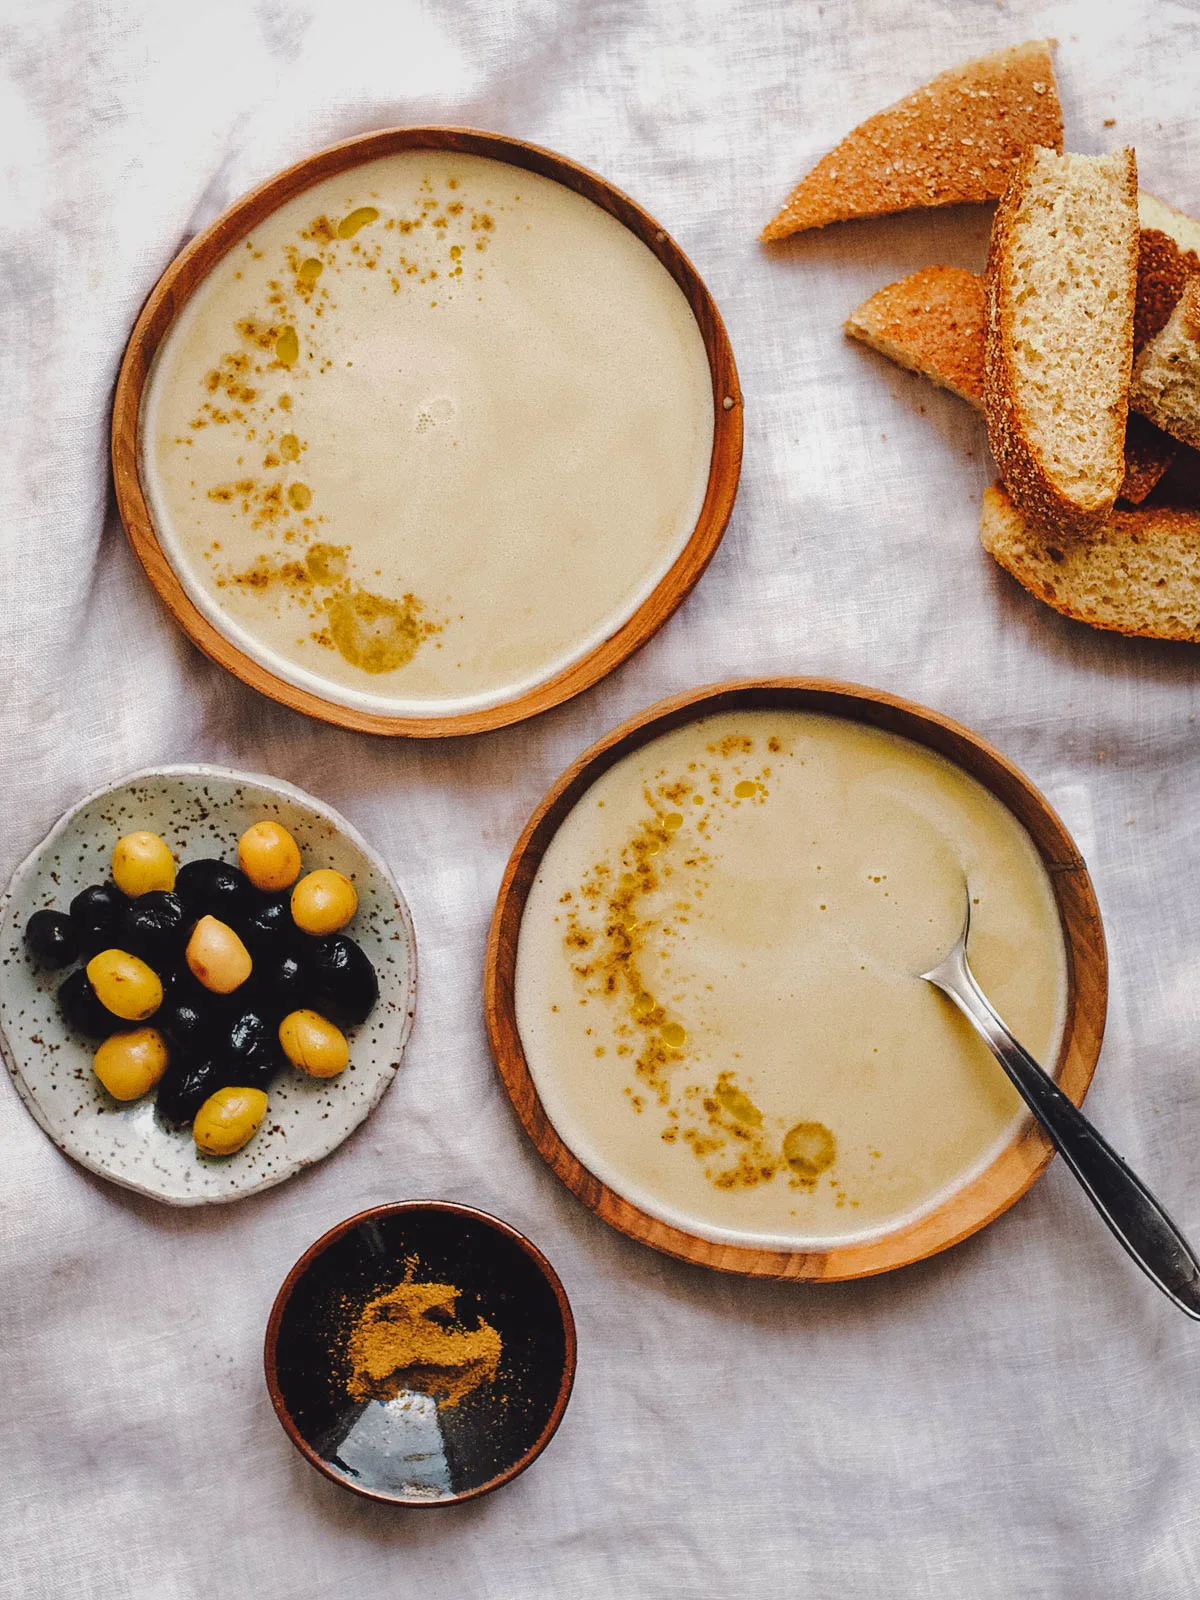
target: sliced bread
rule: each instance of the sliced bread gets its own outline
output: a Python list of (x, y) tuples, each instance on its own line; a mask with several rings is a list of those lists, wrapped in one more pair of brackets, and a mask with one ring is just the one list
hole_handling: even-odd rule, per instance
[[(926, 268), (880, 290), (850, 314), (845, 323), (846, 332), (902, 366), (925, 377), (982, 411), (985, 302), (985, 279), (960, 268), (941, 266)], [(1174, 462), (1178, 449), (1174, 440), (1139, 415), (1129, 415), (1124, 446), (1124, 476), (1118, 498), (1137, 505), (1145, 499)], [(1143, 282), (1139, 274), (1139, 305)]]
[(1131, 407), (1177, 439), (1200, 448), (1200, 277), (1190, 277), (1164, 328), (1137, 356), (1128, 399)]
[(859, 125), (797, 185), (776, 217), (762, 230), (766, 242), (843, 219), (997, 198), (1003, 192), (1019, 155), (1032, 144), (1062, 149), (1062, 121), (1049, 40), (1035, 40), (994, 53), (943, 72), (926, 85)]
[(1060, 540), (1036, 528), (1022, 515), (1000, 483), (985, 490), (981, 527), (982, 544), (997, 562), (1033, 594), (1058, 611), (1097, 628), (1145, 637), (1200, 642), (1200, 510), (1157, 507), (1112, 512), (1093, 540)]
[(1200, 259), (1194, 251), (1182, 249), (1176, 240), (1160, 230), (1143, 228), (1140, 233), (1137, 300), (1134, 328), (1134, 352), (1138, 352), (1165, 327), (1189, 279), (1200, 272)]
[(1012, 499), (1026, 518), (1065, 535), (1088, 535), (1102, 528), (1122, 486), (1139, 244), (1136, 162), (1131, 148), (1101, 157), (1062, 155), (1038, 147), (1022, 157), (994, 219), (988, 263), (988, 308), (985, 335), (984, 394), (989, 443)]
[(919, 271), (879, 291), (849, 315), (844, 326), (848, 335), (864, 342), (902, 366), (919, 373), (982, 411), (984, 330), (986, 296), (984, 278), (957, 267), (933, 266)]
[(1169, 205), (1160, 199), (1144, 191), (1138, 191), (1139, 222), (1142, 229), (1159, 231), (1172, 240), (1181, 251), (1200, 257), (1200, 221)]

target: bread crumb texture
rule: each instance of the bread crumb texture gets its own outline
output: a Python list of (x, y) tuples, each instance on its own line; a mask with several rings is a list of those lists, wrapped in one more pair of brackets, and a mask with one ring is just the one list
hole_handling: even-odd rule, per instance
[[(986, 289), (984, 277), (956, 267), (938, 266), (925, 268), (880, 290), (847, 317), (845, 332), (900, 365), (923, 376), (982, 411)], [(1124, 442), (1124, 475), (1118, 500), (1140, 505), (1175, 461), (1178, 447), (1174, 440), (1143, 417), (1130, 412)], [(1144, 292), (1161, 304), (1166, 278), (1153, 264), (1161, 259), (1156, 246), (1148, 252), (1144, 233), (1139, 261), (1138, 308), (1141, 313)]]
[(797, 185), (778, 214), (761, 233), (767, 242), (841, 220), (1000, 197), (1020, 154), (1033, 144), (1062, 149), (1062, 116), (1051, 56), (1052, 41), (1036, 39), (952, 68), (856, 128)]
[(1021, 514), (1001, 484), (985, 490), (981, 526), (982, 544), (998, 563), (1034, 595), (1063, 614), (1098, 628), (1130, 635), (1191, 642), (1200, 642), (1200, 510), (1158, 506), (1113, 512), (1093, 540), (1061, 540), (1029, 523)]
[(1191, 278), (1164, 328), (1138, 355), (1130, 391), (1130, 406), (1183, 443), (1200, 447), (1200, 277)]
[(1135, 157), (1130, 148), (1102, 157), (1063, 155), (1037, 148), (1023, 158), (996, 213), (989, 255), (984, 385), (989, 441), (1011, 498), (1026, 516), (1064, 533), (1087, 534), (1103, 524), (1121, 488), (1137, 281), (1139, 238)]

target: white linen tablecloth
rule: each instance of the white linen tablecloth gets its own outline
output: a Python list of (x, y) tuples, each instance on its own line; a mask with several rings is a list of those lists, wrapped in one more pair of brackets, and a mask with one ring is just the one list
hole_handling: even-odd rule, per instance
[[(707, 1600), (736, 1595), (1171, 1600), (1200, 1593), (1200, 1335), (1125, 1260), (1059, 1164), (995, 1226), (939, 1258), (880, 1279), (826, 1288), (742, 1282), (674, 1263), (609, 1231), (558, 1184), (519, 1131), (484, 1045), (480, 990), (485, 931), (504, 861), (526, 815), (562, 766), (611, 725), (667, 693), (734, 673), (821, 673), (893, 689), (965, 720), (1022, 765), (1074, 827), (1102, 898), (1113, 966), (1110, 1029), (1088, 1110), (1200, 1238), (1200, 756), (1196, 651), (1099, 635), (1052, 615), (994, 569), (977, 544), (979, 499), (990, 472), (982, 422), (961, 404), (843, 339), (841, 318), (875, 288), (930, 261), (982, 266), (990, 217), (984, 207), (844, 225), (767, 254), (755, 236), (798, 175), (855, 122), (952, 63), (1024, 38), (1055, 34), (1070, 149), (1136, 145), (1144, 187), (1200, 215), (1199, 22), (1194, 5), (890, 0), (207, 0), (4, 0), (0, 7), (0, 399), (1, 879), (81, 793), (140, 766), (203, 758), (293, 779), (341, 808), (388, 857), (411, 900), (422, 963), (417, 1026), (399, 1078), (373, 1118), (329, 1160), (279, 1189), (233, 1207), (175, 1212), (86, 1175), (58, 1152), (0, 1082), (0, 1594), (207, 1600), (317, 1596), (493, 1600)], [(745, 388), (746, 454), (740, 497), (724, 544), (695, 595), (643, 653), (575, 702), (514, 730), (429, 744), (354, 736), (283, 711), (201, 658), (158, 605), (124, 543), (107, 476), (107, 414), (121, 350), (142, 300), (180, 245), (250, 185), (320, 144), (379, 126), (435, 120), (498, 129), (552, 146), (596, 168), (642, 201), (689, 251), (727, 319)], [(559, 1267), (579, 1319), (579, 1379), (561, 1431), (540, 1463), (505, 1491), (457, 1510), (403, 1513), (356, 1500), (309, 1469), (275, 1422), (262, 1381), (261, 1340), (271, 1299), (296, 1255), (332, 1223), (369, 1204), (411, 1196), (455, 1197), (494, 1210), (531, 1234)]]

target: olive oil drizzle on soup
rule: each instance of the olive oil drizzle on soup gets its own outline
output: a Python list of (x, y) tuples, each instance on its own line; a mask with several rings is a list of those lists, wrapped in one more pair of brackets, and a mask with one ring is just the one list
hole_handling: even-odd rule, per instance
[(281, 676), (346, 703), (430, 715), (500, 703), (553, 676), (614, 632), (661, 580), (688, 541), (704, 501), (713, 437), (711, 378), (702, 336), (682, 292), (651, 252), (614, 218), (563, 185), (497, 161), (440, 151), (405, 151), (320, 182), (278, 209), (214, 267), (166, 336), (144, 400), (142, 475), (159, 537), (193, 600), (232, 641)]
[(549, 845), (528, 899), (518, 940), (516, 1014), (529, 1069), (551, 1122), (579, 1160), (618, 1193), (663, 1220), (710, 1237), (807, 1246), (885, 1231), (929, 1208), (996, 1156), (1020, 1125), (1024, 1109), (997, 1065), (951, 1005), (918, 978), (951, 946), (963, 922), (965, 878), (973, 899), (971, 957), (983, 987), (1020, 1037), (1044, 1062), (1054, 1062), (1066, 1010), (1065, 950), (1050, 882), (1028, 836), (1012, 815), (975, 780), (919, 744), (845, 720), (798, 712), (746, 711), (705, 718), (654, 740), (607, 771), (576, 804)]

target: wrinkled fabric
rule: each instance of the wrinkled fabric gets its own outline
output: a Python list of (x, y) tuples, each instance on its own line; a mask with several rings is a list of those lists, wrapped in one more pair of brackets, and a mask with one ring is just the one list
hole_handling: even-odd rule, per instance
[[(425, 0), (5, 0), (0, 7), (0, 408), (0, 678), (1, 880), (80, 794), (141, 766), (202, 759), (294, 780), (340, 808), (388, 858), (410, 898), (421, 952), (417, 1026), (396, 1083), (370, 1121), (325, 1162), (276, 1190), (229, 1207), (177, 1212), (91, 1177), (59, 1153), (0, 1082), (1, 1594), (96, 1600), (289, 1600), (297, 1595), (492, 1600), (710, 1600), (731, 1595), (1168, 1600), (1200, 1593), (1200, 1334), (1128, 1264), (1059, 1163), (993, 1227), (936, 1259), (878, 1279), (825, 1287), (738, 1281), (667, 1260), (599, 1223), (553, 1177), (522, 1134), (488, 1057), (480, 1007), (485, 932), (502, 868), (527, 814), (559, 770), (612, 725), (668, 693), (738, 673), (812, 673), (865, 682), (923, 701), (972, 725), (1027, 771), (1072, 826), (1098, 885), (1112, 960), (1111, 1023), (1088, 1109), (1194, 1236), (1200, 1236), (1200, 982), (1198, 662), (1194, 649), (1106, 637), (1053, 615), (992, 566), (977, 542), (980, 495), (991, 474), (982, 422), (961, 403), (843, 338), (841, 319), (877, 287), (932, 261), (982, 268), (990, 220), (985, 207), (846, 224), (764, 251), (755, 237), (797, 178), (854, 123), (956, 61), (1030, 37), (1054, 34), (1070, 149), (1136, 145), (1143, 187), (1200, 216), (1196, 9), (1154, 0), (937, 4), (911, 0)], [(603, 172), (656, 215), (694, 260), (727, 320), (745, 392), (746, 452), (740, 495), (725, 541), (695, 594), (648, 648), (580, 698), (520, 728), (425, 744), (354, 735), (282, 710), (204, 659), (161, 609), (124, 542), (107, 473), (107, 418), (122, 348), (142, 301), (180, 246), (250, 185), (323, 143), (393, 123), (489, 127), (551, 146)], [(271, 1412), (262, 1375), (262, 1336), (273, 1296), (296, 1256), (331, 1224), (367, 1205), (415, 1195), (455, 1198), (495, 1211), (531, 1235), (559, 1268), (579, 1320), (579, 1379), (562, 1428), (542, 1460), (506, 1490), (455, 1510), (402, 1512), (360, 1501), (320, 1477), (295, 1453)]]

